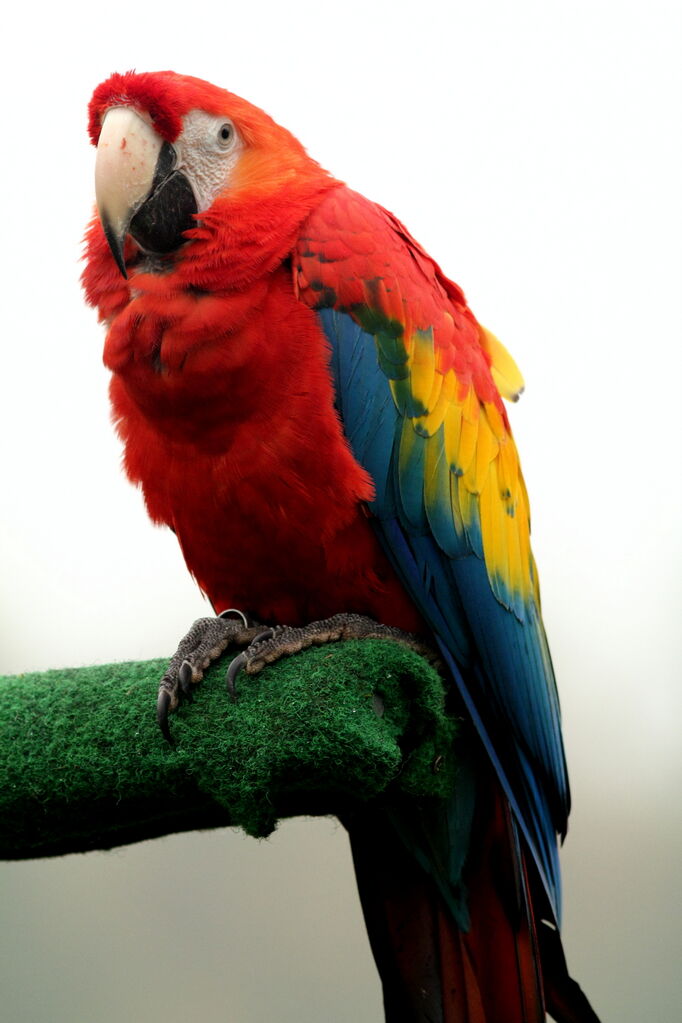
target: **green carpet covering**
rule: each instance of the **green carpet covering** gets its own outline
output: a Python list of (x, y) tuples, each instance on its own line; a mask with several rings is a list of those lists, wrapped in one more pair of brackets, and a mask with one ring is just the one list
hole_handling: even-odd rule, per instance
[(279, 818), (301, 814), (335, 814), (389, 792), (421, 799), (441, 798), (452, 791), (456, 769), (454, 740), (458, 723), (445, 715), (443, 683), (427, 663), (415, 653), (387, 641), (333, 643), (284, 660), (251, 679), (242, 673), (237, 679), (238, 701), (230, 702), (223, 680), (229, 657), (213, 666), (190, 704), (185, 704), (170, 720), (175, 746), (165, 743), (155, 722), (156, 690), (167, 661), (134, 662), (0, 677), (0, 858), (16, 859), (108, 848), (176, 831), (232, 825), (260, 838), (272, 832)]

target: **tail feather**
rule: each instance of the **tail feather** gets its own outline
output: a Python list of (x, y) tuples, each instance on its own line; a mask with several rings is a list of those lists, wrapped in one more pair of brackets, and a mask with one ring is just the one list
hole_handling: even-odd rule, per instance
[[(548, 1011), (558, 1023), (600, 1023), (578, 985), (569, 977), (558, 930), (535, 918), (547, 912), (546, 896), (539, 880), (531, 877), (535, 864), (525, 856), (509, 806), (492, 779), (489, 787), (480, 786), (464, 872), (456, 882), (467, 890), (468, 926), (453, 916), (453, 902), (444, 897), (443, 887), (421, 867), (404, 837), (416, 834), (414, 807), (387, 810), (374, 806), (344, 821), (349, 832), (359, 892), (372, 951), (382, 980), (386, 1023), (544, 1023)], [(396, 829), (396, 815), (402, 812), (413, 815), (407, 826)]]
[(413, 855), (405, 848), (381, 811), (374, 810), (347, 822), (368, 935), (383, 986), (386, 1023), (544, 1023), (545, 1011), (534, 927), (524, 908), (529, 902), (518, 898), (515, 879), (509, 877), (509, 833), (500, 802), (499, 810), (476, 844), (465, 879), (469, 893), (470, 930), (458, 928), (437, 884), (418, 865)]
[(557, 1023), (599, 1023), (599, 1019), (579, 985), (569, 974), (559, 933), (557, 929), (543, 922), (539, 928), (540, 948), (544, 977), (548, 1012)]
[(545, 1020), (545, 1006), (537, 937), (524, 864), (509, 808), (499, 791), (481, 800), (465, 876), (468, 891), (471, 926), (462, 938), (470, 953), (484, 998), (487, 1023), (540, 1023)]
[(386, 1023), (488, 1023), (475, 969), (461, 932), (456, 927), (435, 884), (397, 839), (381, 813), (346, 822), (349, 831), (357, 881), (371, 947), (382, 982)]

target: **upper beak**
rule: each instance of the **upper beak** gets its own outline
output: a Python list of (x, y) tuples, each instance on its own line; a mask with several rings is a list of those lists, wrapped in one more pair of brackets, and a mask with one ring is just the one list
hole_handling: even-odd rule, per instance
[(96, 204), (105, 234), (115, 260), (123, 276), (127, 277), (123, 253), (124, 242), (131, 220), (150, 194), (154, 181), (158, 160), (164, 143), (149, 124), (131, 107), (115, 107), (106, 112), (97, 148), (95, 175)]

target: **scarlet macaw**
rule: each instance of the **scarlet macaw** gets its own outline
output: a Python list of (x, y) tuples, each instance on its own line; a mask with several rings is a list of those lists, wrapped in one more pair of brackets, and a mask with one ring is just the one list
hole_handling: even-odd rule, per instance
[(557, 694), (541, 617), (537, 575), (530, 547), (528, 500), (503, 401), (519, 397), (521, 374), (500, 342), (476, 321), (462, 294), (390, 212), (345, 187), (317, 164), (292, 135), (251, 104), (204, 81), (171, 73), (114, 74), (96, 89), (89, 108), (89, 136), (97, 147), (96, 186), (99, 213), (88, 226), (84, 288), (108, 328), (103, 359), (112, 372), (111, 399), (129, 478), (141, 486), (151, 518), (174, 529), (190, 570), (218, 613), (237, 607), (260, 623), (303, 627), (323, 619), (311, 632), (258, 635), (248, 621), (203, 620), (181, 646), (160, 689), (160, 723), (207, 664), (233, 638), (256, 641), (237, 662), (251, 668), (314, 639), (373, 632), (368, 618), (436, 647), (451, 683), (452, 707), (472, 724), (458, 797), (439, 810), (389, 805), (348, 820), (360, 890), (389, 1020), (534, 1021), (544, 1019), (545, 1003), (558, 1021), (597, 1019), (566, 969), (557, 929), (560, 903), (557, 834), (564, 836), (570, 803)]

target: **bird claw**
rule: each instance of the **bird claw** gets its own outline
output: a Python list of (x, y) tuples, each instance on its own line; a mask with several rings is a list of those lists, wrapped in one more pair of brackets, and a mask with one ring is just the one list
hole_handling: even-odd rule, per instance
[[(166, 740), (172, 742), (168, 718), (183, 699), (191, 700), (193, 687), (200, 682), (206, 669), (231, 645), (247, 647), (230, 662), (226, 677), (227, 688), (232, 700), (236, 700), (236, 678), (240, 671), (256, 676), (266, 665), (315, 645), (322, 645), (340, 640), (380, 638), (389, 639), (412, 648), (430, 660), (434, 659), (433, 651), (413, 636), (396, 628), (380, 624), (364, 616), (356, 614), (341, 614), (301, 627), (278, 626), (266, 629), (249, 621), (243, 613), (231, 611), (215, 618), (198, 619), (182, 640), (160, 683), (157, 705), (157, 721)], [(229, 613), (237, 613), (240, 620), (224, 617)]]
[(157, 722), (164, 737), (170, 745), (173, 743), (168, 721), (171, 704), (171, 697), (169, 692), (164, 689), (160, 689), (158, 694), (157, 703)]
[(248, 659), (245, 653), (243, 651), (232, 660), (229, 666), (226, 677), (227, 688), (232, 700), (236, 702), (236, 694), (235, 679), (238, 674), (248, 663)]
[(323, 645), (341, 640), (356, 639), (388, 639), (413, 649), (435, 664), (437, 660), (433, 650), (414, 636), (395, 627), (383, 625), (363, 615), (342, 612), (327, 619), (314, 622), (302, 627), (276, 626), (257, 635), (244, 650), (233, 659), (227, 671), (227, 687), (232, 699), (236, 699), (235, 679), (242, 669), (249, 675), (256, 675), (267, 665), (275, 662), (285, 656), (290, 656), (314, 645)]
[(186, 658), (182, 663), (178, 672), (178, 678), (180, 686), (182, 690), (183, 695), (191, 701), (191, 687), (193, 680), (192, 666)]
[(258, 666), (254, 668), (250, 667), (256, 660), (264, 642), (271, 639), (279, 632), (284, 631), (281, 627), (262, 631), (253, 639), (247, 648), (233, 659), (228, 669), (226, 678), (227, 688), (232, 700), (236, 700), (235, 680), (239, 672), (244, 668), (249, 674), (254, 674), (261, 670), (265, 663), (257, 662)]
[[(160, 683), (157, 701), (157, 721), (166, 741), (172, 742), (169, 724), (169, 716), (183, 700), (192, 701), (192, 688), (201, 681), (207, 668), (231, 645), (242, 645), (249, 644), (263, 633), (262, 626), (253, 623), (241, 612), (231, 609), (214, 618), (199, 618), (181, 641)], [(231, 614), (237, 614), (239, 618), (227, 617)]]

